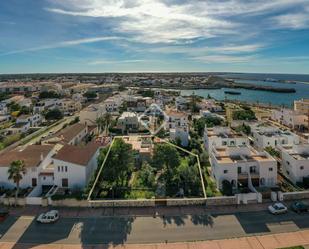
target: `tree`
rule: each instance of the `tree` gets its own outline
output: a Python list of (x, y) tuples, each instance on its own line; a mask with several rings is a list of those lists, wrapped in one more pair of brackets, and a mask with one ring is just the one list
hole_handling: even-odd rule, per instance
[(274, 147), (269, 146), (265, 148), (266, 153), (267, 152), (272, 156), (280, 158), (280, 152), (273, 148)]
[(15, 200), (15, 205), (17, 205), (17, 200), (20, 186), (20, 182), (25, 174), (26, 174), (26, 170), (24, 161), (20, 160), (16, 160), (12, 162), (8, 170), (8, 179), (13, 181), (16, 185)]
[(155, 181), (155, 176), (154, 171), (150, 164), (148, 162), (144, 162), (141, 168), (141, 169), (138, 174), (138, 179), (140, 180), (141, 186), (142, 187), (154, 187)]
[(164, 168), (168, 170), (171, 170), (178, 167), (180, 163), (180, 157), (178, 152), (176, 148), (173, 146), (169, 144), (157, 144), (154, 149), (153, 162), (153, 166), (159, 170)]
[(40, 93), (39, 96), (40, 99), (53, 98), (60, 98), (60, 96), (57, 92), (53, 91), (44, 91)]
[(31, 113), (31, 109), (30, 108), (26, 106), (22, 106), (20, 110), (18, 116), (19, 114), (19, 116), (24, 114), (25, 115), (30, 114)]
[(205, 125), (210, 128), (214, 126), (221, 125), (222, 123), (222, 119), (218, 117), (210, 116), (208, 117), (203, 117), (196, 120), (196, 119), (194, 120), (193, 125), (194, 128), (197, 132), (199, 136), (203, 136), (204, 131), (205, 127)]
[(45, 115), (45, 119), (48, 120), (59, 120), (63, 118), (63, 114), (59, 109), (55, 108), (56, 109), (49, 110)]
[[(132, 145), (126, 143), (121, 139), (116, 139), (114, 142), (109, 154), (105, 165), (104, 166), (102, 174), (103, 180), (109, 186), (113, 188), (116, 187), (123, 187), (127, 186), (129, 177), (133, 170), (134, 166), (134, 152), (132, 149)], [(101, 150), (98, 160), (100, 168), (108, 151), (108, 148), (104, 148), (106, 149)]]
[(247, 125), (243, 123), (243, 124), (235, 128), (236, 131), (238, 132), (242, 132), (246, 134), (246, 135), (250, 135), (251, 131), (251, 130), (250, 126)]
[(232, 196), (233, 192), (233, 187), (231, 183), (227, 180), (223, 180), (222, 185), (222, 193), (227, 196)]
[(112, 121), (112, 117), (110, 113), (104, 113), (103, 116), (97, 118), (96, 121), (97, 124), (99, 129), (99, 133), (102, 133), (100, 132), (105, 131), (106, 136), (108, 134), (108, 130)]
[(18, 103), (14, 102), (12, 102), (6, 106), (9, 108), (10, 112), (15, 112), (20, 111), (21, 107)]
[(248, 121), (252, 120), (256, 120), (256, 117), (254, 111), (252, 111), (250, 107), (246, 106), (242, 106), (243, 110), (238, 110), (233, 113), (233, 119), (236, 120), (248, 120)]
[(82, 95), (86, 98), (88, 99), (86, 100), (92, 100), (96, 98), (97, 98), (97, 94), (94, 92), (87, 91), (87, 92)]

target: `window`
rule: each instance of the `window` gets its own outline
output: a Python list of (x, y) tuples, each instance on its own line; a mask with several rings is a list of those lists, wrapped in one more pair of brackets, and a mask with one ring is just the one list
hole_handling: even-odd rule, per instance
[(60, 166), (58, 166), (58, 172), (60, 172)]
[(227, 143), (226, 141), (222, 141), (222, 145), (224, 146), (228, 144)]
[(62, 187), (68, 187), (68, 179), (67, 178), (63, 178), (62, 181)]
[(269, 171), (273, 171), (273, 168), (269, 168)]
[(65, 171), (64, 170), (63, 166), (61, 166), (61, 172)]
[(255, 166), (251, 166), (250, 169), (250, 173), (256, 173), (257, 169), (257, 167)]
[(67, 172), (67, 166), (65, 166), (65, 172)]
[(238, 168), (238, 174), (241, 174), (242, 170), (241, 169), (243, 168), (239, 167)]
[(304, 166), (300, 166), (300, 170), (304, 170)]
[(224, 170), (223, 173), (226, 174), (228, 173), (228, 170)]

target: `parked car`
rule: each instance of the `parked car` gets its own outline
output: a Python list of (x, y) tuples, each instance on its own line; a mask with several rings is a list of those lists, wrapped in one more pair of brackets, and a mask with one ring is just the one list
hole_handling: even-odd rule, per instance
[(0, 222), (4, 221), (9, 214), (9, 211), (6, 209), (0, 209)]
[(274, 203), (274, 204), (269, 206), (268, 209), (270, 213), (275, 214), (279, 214), (286, 213), (288, 209), (287, 208), (284, 204), (280, 203)]
[(51, 211), (44, 213), (40, 214), (37, 219), (37, 222), (46, 224), (48, 223), (52, 223), (56, 222), (59, 218), (59, 212), (56, 210), (51, 210)]
[(308, 212), (309, 208), (308, 204), (305, 203), (300, 201), (298, 201), (294, 202), (291, 206), (291, 209), (295, 212), (300, 213), (304, 212)]

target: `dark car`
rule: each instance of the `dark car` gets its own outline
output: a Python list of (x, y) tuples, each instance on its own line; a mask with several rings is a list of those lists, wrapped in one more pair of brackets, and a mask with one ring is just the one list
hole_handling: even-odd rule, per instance
[(291, 205), (291, 209), (294, 211), (298, 213), (307, 212), (308, 212), (309, 208), (309, 206), (305, 203), (300, 201), (296, 201), (298, 202), (295, 202)]
[(9, 211), (5, 209), (0, 209), (0, 222), (6, 219), (6, 218), (9, 214)]

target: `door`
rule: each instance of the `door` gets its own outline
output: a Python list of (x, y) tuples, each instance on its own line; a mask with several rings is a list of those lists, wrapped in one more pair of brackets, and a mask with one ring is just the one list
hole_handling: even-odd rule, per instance
[(62, 181), (62, 187), (68, 187), (68, 179), (67, 178), (63, 178)]
[(36, 178), (32, 178), (32, 187), (36, 187), (37, 185), (37, 179)]

